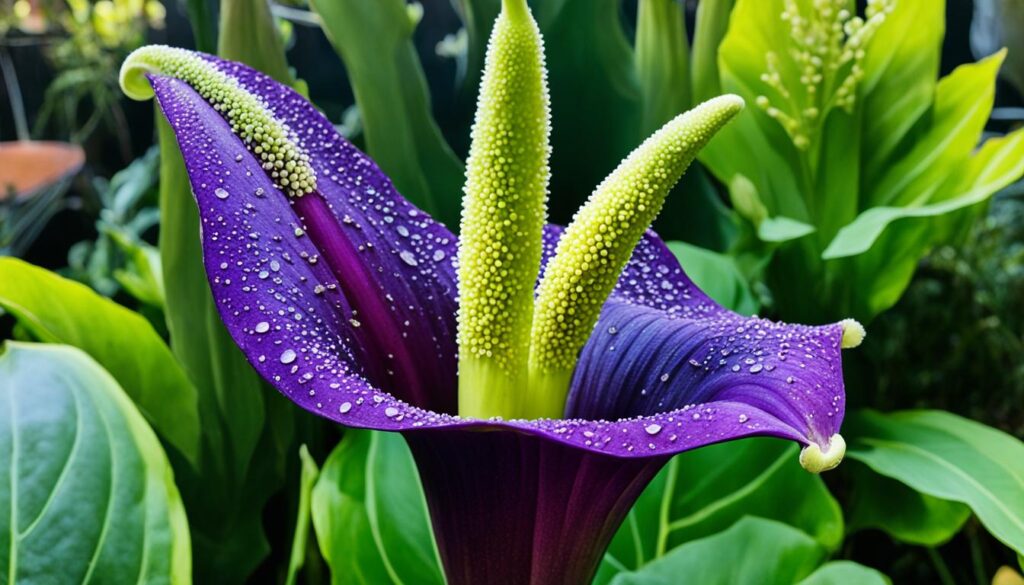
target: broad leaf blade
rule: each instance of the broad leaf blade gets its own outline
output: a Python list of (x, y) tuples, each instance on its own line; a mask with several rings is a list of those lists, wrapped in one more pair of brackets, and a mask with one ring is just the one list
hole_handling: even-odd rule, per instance
[(736, 585), (753, 584), (762, 585), (783, 584), (790, 585), (809, 575), (826, 556), (825, 550), (813, 539), (796, 529), (781, 523), (748, 516), (723, 532), (682, 545), (638, 571), (620, 574), (612, 581), (612, 585), (674, 585), (681, 582), (709, 585), (722, 584)]
[(882, 414), (870, 411), (859, 411), (848, 417), (846, 425), (850, 439), (849, 456), (866, 464), (876, 472), (902, 482), (914, 489), (937, 498), (961, 502), (969, 506), (990, 533), (1020, 554), (1024, 550), (1024, 443), (1002, 432), (946, 412), (921, 410)]
[(436, 550), (432, 537), (426, 503), (413, 460), (402, 438), (396, 434), (350, 430), (329, 457), (313, 490), (312, 517), (321, 551), (331, 569), (333, 584), (415, 583), (419, 584), (444, 583)]
[(861, 464), (851, 463), (853, 492), (847, 513), (850, 532), (871, 527), (880, 529), (902, 542), (930, 547), (937, 547), (949, 541), (963, 526), (971, 514), (970, 508), (960, 503), (940, 499), (918, 492), (895, 480), (875, 473)]
[(197, 392), (163, 340), (143, 317), (97, 294), (85, 286), (13, 258), (0, 258), (0, 307), (13, 315), (26, 330), (41, 341), (71, 345), (84, 351), (110, 372), (161, 436), (195, 466), (200, 458), (200, 424), (197, 403)]
[(667, 242), (668, 247), (679, 260), (680, 264), (697, 286), (714, 300), (726, 308), (745, 315), (756, 314), (759, 308), (759, 303), (751, 291), (747, 282), (737, 266), (734, 258), (682, 242)]
[(913, 137), (912, 128), (928, 110), (933, 102), (944, 30), (944, 3), (931, 0), (900, 0), (877, 31), (872, 41), (865, 49), (863, 64), (864, 75), (858, 96), (863, 112), (861, 154), (862, 182), (867, 188), (862, 191), (870, 197), (879, 176), (886, 172), (886, 165), (899, 155), (897, 147)]
[(0, 362), (0, 484), (0, 506), (11, 512), (0, 514), (0, 573), (15, 583), (97, 583), (134, 582), (160, 584), (186, 584), (191, 582), (190, 545), (186, 517), (167, 459), (154, 434), (114, 379), (83, 352), (67, 346), (8, 343)]
[(876, 570), (850, 561), (833, 561), (825, 564), (805, 579), (800, 581), (798, 585), (888, 585), (892, 582), (884, 575)]
[(706, 447), (676, 456), (641, 496), (627, 520), (615, 535), (598, 575), (598, 583), (602, 583), (619, 571), (636, 569), (660, 557), (672, 547), (722, 531), (744, 516), (753, 515), (768, 518), (794, 526), (817, 541), (823, 549), (835, 550), (843, 537), (843, 518), (838, 504), (830, 494), (819, 476), (809, 474), (799, 466), (796, 446), (770, 439), (749, 439)]
[(898, 161), (889, 161), (866, 200), (868, 205), (896, 205), (919, 204), (930, 201), (943, 182), (952, 177), (960, 164), (965, 161), (978, 143), (993, 105), (996, 75), (1005, 56), (1005, 51), (978, 62), (960, 66), (937, 84), (934, 101), (923, 133), (914, 140), (913, 144)]

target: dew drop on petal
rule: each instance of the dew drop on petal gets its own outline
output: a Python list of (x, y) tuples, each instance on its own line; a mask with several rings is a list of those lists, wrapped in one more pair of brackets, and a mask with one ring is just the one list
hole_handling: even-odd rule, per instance
[(215, 194), (218, 198), (223, 200), (228, 198), (229, 196), (229, 192), (222, 188), (219, 187), (215, 189)]
[(352, 404), (351, 403), (346, 401), (346, 402), (341, 403), (339, 407), (339, 412), (342, 414), (348, 413), (351, 409), (352, 408)]
[(256, 333), (262, 334), (268, 332), (270, 328), (269, 322), (264, 321), (257, 324), (254, 329)]
[(281, 364), (289, 364), (295, 361), (297, 356), (294, 350), (288, 349), (281, 354), (280, 359)]
[(659, 433), (662, 429), (660, 425), (651, 423), (653, 424), (646, 425), (645, 429), (646, 433), (650, 435), (655, 435)]

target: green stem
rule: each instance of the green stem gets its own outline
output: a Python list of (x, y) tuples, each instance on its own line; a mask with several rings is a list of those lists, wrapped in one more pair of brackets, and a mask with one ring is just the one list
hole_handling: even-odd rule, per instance
[(942, 585), (956, 585), (955, 581), (945, 561), (935, 548), (929, 547), (926, 550), (936, 572)]
[(212, 22), (211, 14), (206, 0), (187, 0), (186, 5), (186, 11), (191, 25), (196, 48), (199, 51), (213, 54), (216, 49), (215, 33)]

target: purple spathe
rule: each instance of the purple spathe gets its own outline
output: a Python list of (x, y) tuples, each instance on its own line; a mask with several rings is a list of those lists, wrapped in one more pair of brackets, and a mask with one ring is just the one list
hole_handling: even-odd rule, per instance
[[(317, 191), (292, 200), (278, 190), (222, 116), (184, 82), (155, 74), (150, 79), (161, 106), (177, 136), (200, 212), (205, 266), (217, 306), (231, 335), (260, 374), (302, 408), (347, 426), (403, 432), (416, 458), (449, 582), (565, 583), (589, 580), (616, 527), (646, 483), (672, 454), (711, 443), (763, 434), (826, 447), (842, 420), (844, 401), (840, 356), (841, 326), (793, 326), (736, 315), (718, 306), (694, 286), (659, 239), (649, 232), (638, 246), (576, 367), (565, 420), (510, 421), (463, 419), (456, 416), (455, 273), (456, 237), (401, 197), (373, 162), (341, 137), (330, 123), (297, 93), (244, 66), (208, 57), (210, 63), (262, 100), (308, 155), (317, 176)], [(548, 255), (560, 230), (550, 227), (544, 235)]]

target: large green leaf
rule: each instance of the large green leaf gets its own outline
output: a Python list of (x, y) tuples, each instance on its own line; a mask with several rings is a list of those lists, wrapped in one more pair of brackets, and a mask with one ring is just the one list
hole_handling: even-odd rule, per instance
[(676, 456), (642, 495), (613, 540), (599, 571), (597, 583), (603, 583), (619, 571), (637, 569), (661, 557), (675, 546), (719, 532), (746, 515), (755, 515), (782, 522), (800, 529), (824, 549), (835, 550), (843, 537), (843, 518), (838, 504), (830, 494), (819, 476), (808, 473), (798, 464), (797, 446), (773, 439), (749, 439), (706, 447)]
[(431, 114), (429, 90), (412, 42), (415, 24), (410, 17), (405, 0), (314, 0), (311, 4), (320, 17), (326, 34), (344, 62), (361, 116), (367, 151), (405, 197), (453, 229), (458, 227), (464, 172), (462, 164), (448, 146)]
[(749, 315), (756, 313), (759, 308), (759, 303), (751, 291), (749, 285), (737, 266), (734, 258), (682, 242), (668, 242), (667, 245), (679, 261), (686, 273), (699, 288), (724, 307), (742, 314)]
[[(785, 56), (792, 42), (787, 24), (779, 17), (784, 9), (783, 0), (737, 0), (730, 17), (728, 31), (722, 40), (718, 52), (718, 64), (721, 91), (740, 95), (749, 105), (701, 151), (700, 159), (720, 181), (729, 184), (740, 174), (753, 185), (760, 199), (772, 216), (781, 215), (803, 222), (810, 222), (811, 216), (805, 198), (811, 193), (812, 187), (805, 175), (799, 153), (781, 125), (755, 105), (758, 96), (772, 95), (773, 90), (761, 78), (768, 70), (767, 55), (772, 52)], [(799, 72), (788, 59), (780, 59), (780, 73), (789, 86), (798, 86)]]
[(312, 518), (321, 552), (331, 569), (333, 584), (366, 584), (401, 583), (418, 584), (445, 583), (431, 532), (425, 499), (411, 454), (400, 435), (350, 429), (324, 465), (312, 496)]
[(0, 554), (0, 573), (5, 583), (109, 583), (186, 584), (191, 582), (190, 543), (185, 513), (168, 461), (154, 434), (113, 377), (82, 351), (66, 346), (10, 343), (0, 358), (0, 486)]
[(857, 98), (863, 111), (861, 151), (862, 184), (866, 186), (866, 194), (871, 197), (872, 187), (894, 157), (898, 155), (897, 147), (912, 137), (911, 129), (922, 117), (933, 102), (944, 31), (944, 3), (933, 0), (899, 0), (865, 49), (865, 56), (862, 64), (864, 75)]
[(834, 561), (825, 564), (805, 579), (801, 580), (797, 585), (888, 585), (892, 582), (883, 574), (871, 568), (848, 561)]
[(896, 480), (875, 473), (863, 465), (850, 462), (853, 489), (847, 512), (848, 530), (853, 531), (868, 528), (877, 528), (904, 542), (936, 548), (948, 541), (959, 531), (970, 516), (970, 508), (960, 503), (936, 498), (914, 490)]
[(950, 179), (948, 190), (956, 194), (951, 196), (944, 196), (942, 201), (926, 205), (899, 207), (874, 207), (863, 213), (854, 221), (842, 229), (824, 252), (822, 257), (829, 259), (859, 255), (870, 250), (886, 228), (897, 220), (926, 219), (940, 217), (980, 203), (1024, 174), (1024, 130), (1019, 130), (1006, 136), (988, 140), (966, 165), (956, 168), (957, 176)]
[(845, 428), (850, 441), (849, 456), (866, 464), (875, 471), (904, 483), (914, 489), (937, 498), (960, 502), (968, 505), (992, 535), (1019, 553), (1024, 552), (1024, 443), (1000, 431), (946, 412), (921, 410), (882, 414), (871, 411), (858, 411), (848, 417)]
[(790, 585), (811, 574), (827, 555), (825, 549), (815, 540), (801, 531), (782, 523), (748, 516), (723, 532), (682, 545), (637, 571), (620, 573), (612, 581), (612, 585), (673, 585), (681, 583), (744, 585)]
[(42, 342), (67, 344), (83, 350), (110, 372), (135, 403), (143, 415), (163, 438), (194, 465), (198, 464), (200, 451), (200, 428), (196, 390), (164, 342), (145, 318), (97, 294), (85, 286), (14, 258), (0, 258), (0, 306), (16, 318), (24, 328)]
[(996, 76), (1005, 55), (1004, 51), (976, 63), (962, 65), (938, 82), (935, 92), (934, 102), (926, 120), (926, 128), (913, 142), (898, 161), (889, 161), (866, 199), (868, 206), (920, 204), (931, 201), (934, 194), (967, 158), (977, 145), (992, 108), (994, 98)]
[(973, 210), (984, 205), (993, 194), (1024, 174), (1024, 131), (1019, 130), (1009, 135), (988, 140), (974, 156), (959, 167), (957, 176), (949, 179), (936, 196), (939, 202), (917, 207), (875, 208), (867, 211), (841, 231), (825, 251), (823, 256), (830, 259), (829, 270), (845, 285), (852, 303), (850, 311), (853, 316), (866, 321), (894, 304), (906, 288), (921, 257), (934, 245), (952, 238), (973, 216)]

